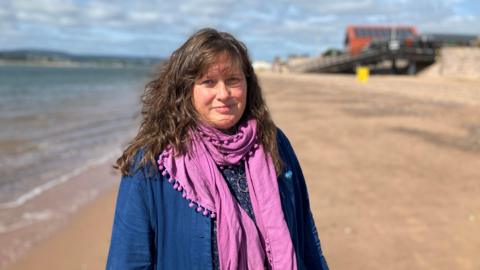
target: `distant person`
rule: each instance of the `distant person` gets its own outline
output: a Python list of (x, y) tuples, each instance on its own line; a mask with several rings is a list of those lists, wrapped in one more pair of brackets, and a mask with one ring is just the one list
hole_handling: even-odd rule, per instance
[(108, 260), (106, 269), (275, 269), (328, 269), (320, 247), (320, 243), (310, 209), (307, 191), (300, 165), (288, 140), (272, 121), (245, 46), (230, 34), (210, 29), (202, 29), (193, 35), (174, 52), (156, 79), (148, 84), (143, 95), (142, 122), (138, 133), (115, 164), (123, 174), (118, 195)]
[(282, 64), (283, 66), (281, 58), (278, 56), (277, 55), (274, 59), (272, 66), (272, 71), (276, 73), (282, 73)]

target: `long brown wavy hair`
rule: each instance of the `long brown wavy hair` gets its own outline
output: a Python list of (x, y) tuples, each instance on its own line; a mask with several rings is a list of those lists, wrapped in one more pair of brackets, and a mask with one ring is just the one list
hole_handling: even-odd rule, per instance
[(233, 63), (239, 65), (245, 74), (247, 85), (247, 100), (245, 110), (239, 122), (252, 118), (257, 119), (257, 136), (267, 152), (272, 156), (277, 173), (281, 170), (282, 163), (278, 153), (276, 135), (276, 129), (262, 95), (262, 91), (248, 55), (246, 46), (230, 34), (209, 28), (200, 30), (191, 36), (182, 46), (172, 53), (167, 63), (161, 67), (159, 74), (150, 82), (146, 85), (142, 98), (141, 122), (138, 134), (128, 145), (114, 167), (120, 170), (123, 175), (132, 174), (131, 170), (135, 155), (139, 150), (143, 150), (143, 156), (135, 170), (149, 162), (156, 165), (156, 158), (167, 145), (171, 145), (177, 153), (184, 154), (188, 151), (189, 139), (189, 130), (194, 129), (199, 120), (197, 113), (192, 102), (192, 91), (194, 82), (204, 74), (220, 55), (226, 54)]

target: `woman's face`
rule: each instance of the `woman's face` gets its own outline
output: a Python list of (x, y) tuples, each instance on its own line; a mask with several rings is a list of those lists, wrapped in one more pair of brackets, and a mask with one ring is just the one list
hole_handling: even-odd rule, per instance
[(227, 130), (231, 128), (239, 121), (242, 116), (246, 106), (247, 88), (245, 76), (242, 69), (238, 66), (232, 63), (227, 53), (219, 56), (214, 64), (209, 67), (205, 74), (196, 80), (193, 89), (193, 104), (201, 120), (213, 126), (218, 129)]

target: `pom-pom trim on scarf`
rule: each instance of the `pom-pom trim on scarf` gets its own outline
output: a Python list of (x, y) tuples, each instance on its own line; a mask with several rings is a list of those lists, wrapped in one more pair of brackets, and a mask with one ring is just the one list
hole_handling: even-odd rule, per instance
[(180, 183), (180, 182), (171, 177), (167, 171), (164, 166), (164, 158), (168, 157), (168, 153), (164, 151), (159, 157), (158, 162), (157, 160), (159, 170), (161, 174), (171, 185), (173, 189), (177, 191), (182, 193), (182, 197), (189, 202), (188, 206), (193, 209), (197, 212), (214, 219), (216, 218), (216, 214), (214, 210), (209, 209), (188, 196), (186, 191), (184, 187)]

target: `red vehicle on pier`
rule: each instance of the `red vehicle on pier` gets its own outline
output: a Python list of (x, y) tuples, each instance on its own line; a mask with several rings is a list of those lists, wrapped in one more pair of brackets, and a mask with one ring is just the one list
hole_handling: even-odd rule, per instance
[(401, 44), (410, 47), (412, 46), (414, 41), (418, 34), (414, 26), (379, 26), (357, 25), (352, 25), (347, 27), (345, 42), (345, 45), (348, 53), (352, 55), (357, 55), (370, 46), (381, 45), (387, 45), (392, 50), (398, 49)]

